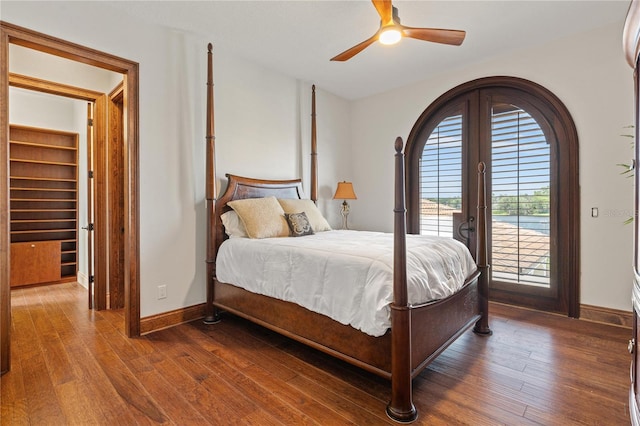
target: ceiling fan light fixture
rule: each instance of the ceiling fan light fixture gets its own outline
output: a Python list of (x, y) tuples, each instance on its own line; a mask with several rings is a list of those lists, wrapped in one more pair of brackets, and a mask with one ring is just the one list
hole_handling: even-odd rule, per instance
[(401, 40), (402, 36), (401, 30), (394, 26), (389, 26), (381, 31), (378, 39), (381, 44), (388, 45), (392, 45), (397, 43)]
[(332, 58), (331, 61), (346, 61), (363, 51), (363, 50), (377, 41), (385, 45), (390, 45), (398, 43), (404, 37), (416, 39), (431, 42), (458, 46), (463, 42), (466, 32), (459, 30), (442, 29), (432, 28), (420, 28), (408, 27), (401, 24), (397, 8), (392, 5), (392, 0), (371, 0), (380, 18), (380, 25), (378, 30), (372, 36)]

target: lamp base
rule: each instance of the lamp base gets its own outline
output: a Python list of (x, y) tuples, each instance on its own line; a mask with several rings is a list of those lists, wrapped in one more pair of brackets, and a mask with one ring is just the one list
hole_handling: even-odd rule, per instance
[(350, 211), (350, 207), (346, 200), (344, 200), (342, 204), (341, 213), (341, 214), (343, 218), (342, 225), (342, 229), (347, 230), (348, 230), (348, 223), (347, 219)]

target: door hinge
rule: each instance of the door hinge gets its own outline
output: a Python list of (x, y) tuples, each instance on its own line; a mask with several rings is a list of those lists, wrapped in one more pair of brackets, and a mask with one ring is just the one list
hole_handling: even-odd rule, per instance
[(94, 275), (90, 275), (88, 279), (89, 279), (89, 283), (94, 283), (95, 279)]
[(89, 170), (88, 173), (88, 178), (90, 178), (90, 179), (94, 178), (94, 172), (91, 170)]
[(93, 126), (93, 119), (91, 118), (89, 118), (87, 122), (88, 126)]

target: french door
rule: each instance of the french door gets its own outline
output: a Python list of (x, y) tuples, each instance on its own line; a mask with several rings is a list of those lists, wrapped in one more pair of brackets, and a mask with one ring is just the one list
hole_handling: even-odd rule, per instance
[(577, 214), (577, 209), (567, 207), (562, 196), (576, 176), (566, 178), (560, 159), (568, 160), (566, 133), (555, 128), (563, 118), (548, 101), (518, 87), (479, 84), (439, 102), (426, 110), (409, 137), (407, 151), (409, 222), (410, 232), (456, 238), (466, 244), (475, 256), (476, 245), (475, 228), (477, 189), (477, 164), (481, 161), (487, 165), (487, 191), (490, 195), (488, 214), (488, 235), (490, 270), (490, 299), (578, 316), (577, 279), (563, 280), (579, 267), (577, 252), (573, 260), (560, 251), (571, 247), (576, 251), (577, 226), (572, 226), (568, 211)]

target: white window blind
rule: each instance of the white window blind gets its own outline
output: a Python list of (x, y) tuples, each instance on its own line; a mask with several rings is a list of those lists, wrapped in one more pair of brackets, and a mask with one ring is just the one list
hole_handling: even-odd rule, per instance
[(462, 115), (454, 115), (446, 118), (440, 122), (430, 135), (424, 147), (420, 162), (420, 226), (421, 234), (453, 237), (453, 213), (461, 211), (462, 203)]
[(492, 223), (491, 271), (493, 279), (528, 285), (549, 287), (551, 267), (550, 260), (550, 148), (540, 127), (533, 117), (520, 108), (509, 105), (498, 105), (492, 113), (491, 171), (492, 193), (491, 205)]

